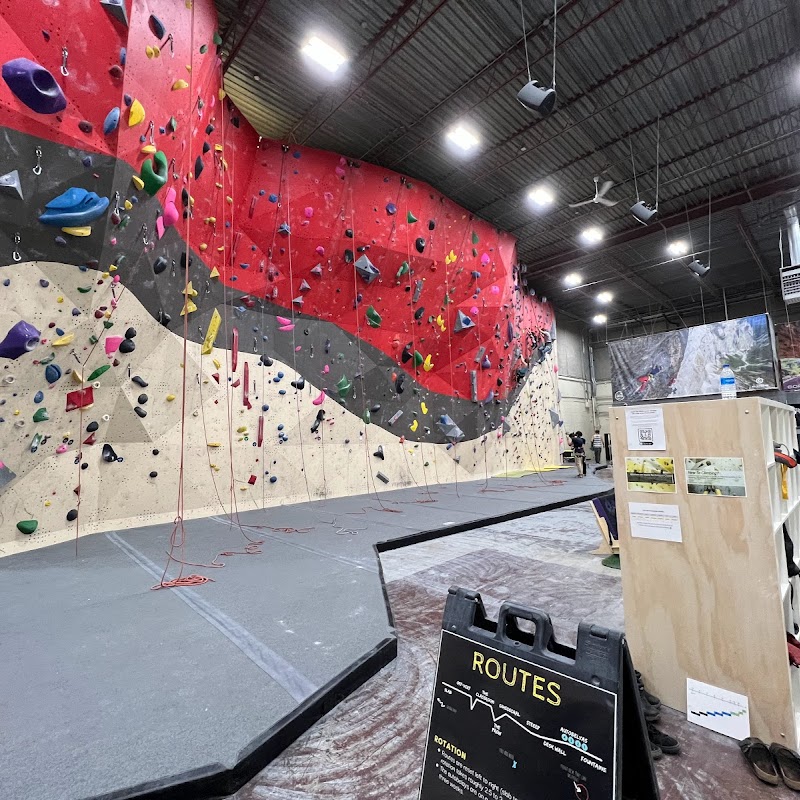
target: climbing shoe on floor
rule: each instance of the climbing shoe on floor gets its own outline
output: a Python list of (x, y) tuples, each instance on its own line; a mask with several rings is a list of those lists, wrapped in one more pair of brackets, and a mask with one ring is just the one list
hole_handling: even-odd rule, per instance
[(795, 752), (784, 746), (777, 743), (772, 743), (769, 748), (769, 752), (772, 756), (779, 774), (786, 786), (796, 791), (800, 791), (800, 756)]
[(763, 782), (772, 785), (778, 785), (780, 781), (770, 750), (763, 741), (755, 737), (749, 737), (738, 743), (741, 751), (757, 778)]
[(647, 724), (648, 735), (651, 745), (655, 745), (664, 753), (672, 755), (676, 755), (680, 753), (680, 746), (677, 740), (673, 737), (656, 728), (653, 724)]
[(656, 745), (650, 740), (650, 750), (653, 761), (660, 760), (663, 756), (663, 752), (660, 747)]
[(650, 693), (645, 689), (641, 673), (637, 670), (635, 671), (637, 682), (640, 692), (645, 700), (652, 706), (660, 709), (661, 705), (660, 699), (656, 696)]

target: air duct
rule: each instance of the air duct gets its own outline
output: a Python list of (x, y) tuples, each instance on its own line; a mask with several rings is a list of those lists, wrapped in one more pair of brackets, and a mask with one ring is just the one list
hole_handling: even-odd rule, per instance
[(783, 300), (787, 304), (800, 303), (800, 224), (796, 205), (784, 209), (787, 225), (787, 237), (789, 245), (789, 258), (791, 263), (787, 266), (781, 264), (780, 275)]

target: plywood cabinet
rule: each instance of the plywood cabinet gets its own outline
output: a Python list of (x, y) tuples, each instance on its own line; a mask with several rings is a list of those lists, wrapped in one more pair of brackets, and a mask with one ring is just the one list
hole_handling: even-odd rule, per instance
[[(748, 696), (752, 735), (797, 749), (800, 718), (800, 670), (789, 666), (785, 632), (792, 632), (800, 610), (800, 580), (788, 578), (783, 535), (784, 522), (794, 543), (795, 559), (800, 561), (800, 467), (787, 471), (788, 500), (781, 496), (781, 467), (774, 462), (774, 443), (784, 443), (791, 449), (796, 439), (793, 407), (753, 397), (733, 400), (712, 400), (663, 404), (667, 450), (652, 454), (675, 458), (676, 494), (628, 492), (624, 457), (647, 455), (640, 450), (628, 450), (624, 406), (610, 409), (626, 632), (636, 666), (646, 675), (648, 687), (670, 707), (686, 711), (686, 677)], [(747, 497), (689, 494), (684, 461), (686, 457), (733, 457), (743, 459)], [(631, 537), (629, 502), (678, 505), (683, 539), (680, 543)]]

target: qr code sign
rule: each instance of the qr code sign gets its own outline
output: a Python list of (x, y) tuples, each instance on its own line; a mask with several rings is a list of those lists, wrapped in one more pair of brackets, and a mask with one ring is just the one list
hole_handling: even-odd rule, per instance
[(653, 445), (653, 428), (638, 428), (638, 436), (640, 444)]

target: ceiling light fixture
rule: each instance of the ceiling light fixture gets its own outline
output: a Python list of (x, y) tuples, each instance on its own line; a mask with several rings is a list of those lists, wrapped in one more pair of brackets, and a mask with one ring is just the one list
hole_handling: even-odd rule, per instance
[(642, 224), (647, 225), (652, 218), (657, 214), (658, 210), (659, 174), (660, 144), (660, 115), (657, 120), (656, 166), (655, 193), (655, 203), (651, 205), (640, 199), (632, 143), (629, 135), (629, 142), (636, 196), (636, 203), (629, 209), (633, 216)]
[(465, 125), (459, 123), (453, 127), (447, 132), (446, 137), (450, 142), (464, 152), (469, 152), (473, 150), (480, 144), (480, 140), (476, 133)]
[(592, 226), (587, 228), (581, 233), (581, 237), (584, 242), (591, 245), (599, 243), (604, 237), (603, 231), (598, 227)]
[(542, 208), (552, 205), (555, 200), (554, 194), (547, 186), (537, 186), (530, 190), (528, 194), (528, 198), (532, 203), (541, 208)]
[(553, 25), (553, 54), (552, 87), (543, 86), (536, 80), (532, 79), (527, 44), (527, 33), (525, 27), (525, 21), (523, 5), (523, 0), (520, 0), (520, 6), (528, 81), (518, 93), (517, 98), (522, 105), (545, 116), (553, 111), (556, 101), (556, 57), (558, 0), (554, 0)]
[(332, 74), (337, 72), (347, 60), (346, 56), (334, 47), (321, 39), (317, 35), (312, 35), (301, 48), (301, 52), (306, 56), (322, 66)]
[(598, 314), (593, 316), (592, 320), (594, 324), (598, 324), (599, 325), (607, 323), (607, 316), (603, 314)]
[(670, 243), (667, 248), (668, 252), (673, 256), (678, 257), (685, 255), (689, 252), (689, 244), (684, 240), (677, 240)]
[(607, 304), (611, 302), (613, 298), (613, 294), (607, 291), (602, 291), (597, 296), (597, 301), (603, 304)]
[(571, 273), (566, 275), (564, 279), (565, 284), (570, 287), (576, 287), (582, 282), (582, 278), (580, 274), (576, 273)]

